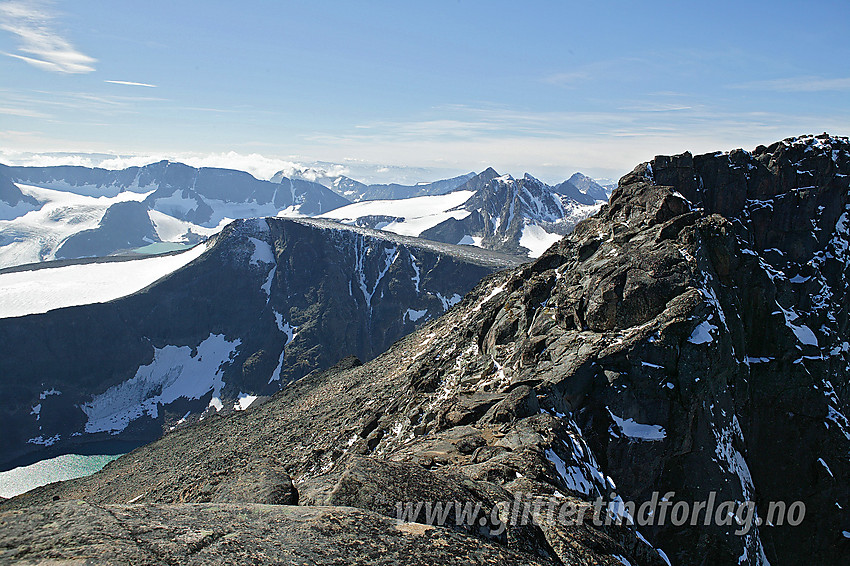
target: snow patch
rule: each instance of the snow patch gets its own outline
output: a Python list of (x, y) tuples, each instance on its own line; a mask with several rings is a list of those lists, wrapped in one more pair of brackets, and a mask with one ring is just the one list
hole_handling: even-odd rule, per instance
[(363, 201), (344, 206), (320, 215), (317, 217), (332, 219), (351, 224), (355, 223), (358, 218), (370, 216), (387, 216), (400, 219), (383, 226), (382, 230), (402, 235), (416, 236), (450, 218), (461, 220), (472, 214), (466, 210), (454, 210), (475, 195), (474, 191), (456, 191), (443, 195), (415, 197), (407, 199)]
[(717, 326), (713, 325), (708, 321), (702, 321), (693, 331), (687, 341), (694, 344), (703, 344), (712, 342), (714, 338), (711, 331), (717, 330)]
[(285, 357), (285, 349), (294, 339), (297, 335), (298, 326), (293, 326), (288, 321), (284, 321), (283, 315), (273, 310), (278, 329), (284, 334), (285, 334), (287, 338), (279, 357), (279, 361), (268, 382), (270, 384), (274, 381), (279, 381), (281, 375), (282, 367)]
[(59, 434), (49, 437), (40, 436), (28, 439), (27, 443), (46, 446), (50, 446), (58, 442), (61, 438)]
[(270, 296), (271, 291), (271, 287), (273, 280), (274, 276), (276, 273), (276, 265), (270, 269), (265, 281), (261, 286), (260, 289), (266, 294), (267, 298), (267, 303)]
[(410, 258), (411, 266), (415, 274), (410, 280), (414, 282), (417, 295), (420, 293), (420, 289), (421, 275), (420, 268), (417, 263), (417, 258), (411, 253), (409, 253)]
[(481, 307), (505, 289), (505, 285), (503, 284), (496, 287), (473, 308), (473, 312), (480, 311)]
[(249, 264), (254, 265), (258, 265), (261, 263), (268, 264), (272, 264), (276, 263), (274, 252), (270, 244), (265, 241), (253, 237), (248, 238), (254, 246), (254, 249)]
[(222, 334), (212, 334), (194, 349), (189, 346), (167, 346), (155, 349), (153, 362), (140, 367), (134, 377), (108, 389), (80, 407), (88, 418), (85, 428), (86, 433), (108, 432), (116, 434), (122, 431), (134, 420), (146, 415), (157, 419), (159, 405), (168, 405), (179, 398), (199, 399), (212, 391), (213, 397), (209, 405), (218, 407), (224, 383), (222, 379), (223, 366), (231, 360), (242, 340), (229, 341)]
[(253, 402), (259, 397), (257, 396), (244, 393), (240, 392), (238, 396), (238, 400), (234, 405), (234, 410), (240, 411), (248, 409)]
[(465, 235), (461, 240), (457, 242), (457, 245), (470, 245), (478, 247), (482, 247), (483, 237), (477, 236)]
[(631, 439), (650, 441), (658, 441), (666, 439), (666, 431), (662, 426), (637, 423), (633, 418), (624, 419), (616, 415), (609, 409), (607, 410), (622, 434)]
[(446, 311), (461, 301), (462, 299), (461, 295), (456, 293), (449, 297), (444, 297), (441, 293), (437, 292), (436, 295), (437, 297), (442, 303), (444, 311)]
[(545, 231), (544, 229), (536, 224), (528, 224), (523, 227), (522, 234), (519, 241), (519, 245), (529, 250), (529, 257), (536, 258), (540, 256), (556, 242), (561, 240), (563, 236)]
[(421, 310), (408, 309), (403, 316), (403, 321), (405, 317), (412, 322), (416, 322), (417, 321), (427, 314), (427, 309)]
[(811, 329), (806, 324), (793, 324), (799, 319), (799, 315), (792, 310), (783, 308), (782, 306), (776, 303), (784, 317), (786, 326), (792, 330), (799, 342), (805, 345), (818, 346), (818, 342), (817, 338)]
[(551, 448), (545, 451), (545, 456), (555, 467), (558, 474), (561, 478), (568, 489), (575, 492), (590, 495), (593, 493), (593, 484), (584, 474), (580, 468), (576, 466), (567, 466), (563, 459), (556, 454)]
[(283, 315), (273, 310), (278, 329), (288, 337), (284, 345), (284, 346), (289, 345), (294, 339), (297, 334), (298, 326), (293, 326), (287, 321), (286, 323), (284, 320)]

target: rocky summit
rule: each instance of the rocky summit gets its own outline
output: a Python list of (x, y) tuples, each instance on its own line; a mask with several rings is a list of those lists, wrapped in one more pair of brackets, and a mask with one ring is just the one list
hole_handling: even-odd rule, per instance
[[(352, 358), (323, 373), (311, 373), (285, 387), (262, 405), (179, 429), (110, 463), (94, 476), (42, 487), (1, 504), (0, 550), (3, 560), (74, 560), (201, 563), (289, 560), (299, 563), (478, 563), (742, 565), (845, 564), (850, 553), (850, 472), (848, 283), (850, 252), (850, 141), (824, 135), (790, 139), (751, 151), (658, 157), (622, 178), (608, 204), (532, 263), (488, 276), (458, 304), (364, 365)], [(632, 514), (637, 527), (610, 521), (565, 522), (545, 512), (546, 502), (589, 504), (600, 496), (610, 503), (602, 514), (619, 519)], [(675, 502), (708, 502), (722, 511), (684, 521), (657, 517), (642, 525), (637, 508), (658, 497), (675, 511)], [(437, 501), (476, 502), (482, 511), (431, 526), (425, 510), (414, 507), (398, 521), (398, 504)], [(531, 510), (532, 522), (515, 522), (500, 501), (544, 502)], [(716, 502), (739, 503), (756, 503), (747, 530)], [(806, 511), (781, 522), (767, 513), (775, 502)]]

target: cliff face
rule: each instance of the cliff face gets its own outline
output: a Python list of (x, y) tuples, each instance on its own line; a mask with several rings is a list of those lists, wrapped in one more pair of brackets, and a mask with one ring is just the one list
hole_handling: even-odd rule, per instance
[[(184, 428), (117, 460), (91, 477), (46, 487), (4, 503), (5, 517), (23, 507), (62, 513), (54, 499), (80, 498), (103, 505), (141, 504), (156, 516), (168, 516), (157, 506), (182, 502), (266, 503), (269, 486), (297, 490), (299, 505), (351, 506), (392, 517), (392, 501), (459, 499), (487, 504), (521, 495), (566, 500), (621, 499), (641, 505), (656, 493), (679, 502), (756, 502), (758, 517), (765, 520), (770, 502), (804, 502), (806, 513), (799, 526), (754, 523), (744, 533), (726, 512), (645, 526), (625, 527), (564, 526), (540, 516), (537, 526), (509, 526), (502, 538), (489, 538), (509, 551), (555, 563), (662, 564), (666, 555), (673, 564), (844, 564), (850, 551), (850, 462), (847, 294), (850, 142), (826, 136), (787, 140), (753, 152), (659, 157), (626, 175), (601, 211), (581, 224), (534, 263), (489, 276), (444, 316), (432, 321), (365, 365), (351, 363), (293, 382), (266, 403), (239, 414)], [(250, 483), (264, 488), (238, 494), (233, 484)], [(285, 471), (286, 479), (267, 480), (277, 470)], [(458, 523), (463, 536), (481, 536)]]
[(423, 323), (443, 313), (486, 274), (517, 261), (488, 252), (439, 244), (422, 244), (411, 239), (319, 221), (271, 219), (237, 221), (223, 230), (198, 259), (136, 294), (115, 301), (60, 309), (37, 315), (0, 319), (0, 395), (9, 400), (0, 413), (5, 434), (0, 443), (4, 467), (27, 458), (41, 458), (98, 442), (126, 442), (130, 447), (154, 440), (177, 421), (195, 418), (203, 412), (246, 406), (254, 397), (271, 395), (283, 385), (314, 370), (326, 369), (348, 354), (369, 360)]
[[(848, 503), (850, 432), (846, 416), (850, 399), (850, 355), (848, 319), (848, 281), (850, 258), (848, 254), (850, 147), (846, 138), (820, 136), (791, 139), (749, 152), (659, 158), (636, 172), (620, 190), (625, 191), (643, 175), (655, 184), (671, 186), (700, 209), (698, 249), (705, 257), (703, 296), (714, 303), (715, 316), (706, 318), (707, 324), (717, 325), (717, 338), (700, 357), (678, 360), (678, 376), (701, 376), (707, 367), (727, 387), (708, 396), (698, 382), (678, 403), (688, 410), (680, 419), (692, 432), (681, 435), (688, 453), (671, 457), (655, 483), (662, 486), (670, 475), (691, 495), (706, 491), (703, 473), (712, 463), (694, 455), (695, 447), (709, 445), (713, 435), (720, 467), (728, 467), (732, 482), (739, 479), (742, 493), (758, 501), (763, 511), (767, 501), (805, 501), (808, 519), (797, 528), (762, 528), (758, 533), (772, 564), (801, 563), (807, 559), (800, 543), (804, 539), (811, 561), (833, 564), (848, 553)], [(697, 539), (671, 530), (658, 536), (684, 545)], [(626, 468), (631, 457), (614, 454), (615, 465)], [(731, 454), (734, 458), (724, 466), (722, 454)], [(731, 443), (731, 453), (722, 443)]]

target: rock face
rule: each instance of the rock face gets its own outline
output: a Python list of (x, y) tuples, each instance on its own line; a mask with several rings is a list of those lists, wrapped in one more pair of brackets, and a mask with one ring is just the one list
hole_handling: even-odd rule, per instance
[(19, 188), (15, 185), (9, 176), (6, 166), (0, 164), (0, 220), (11, 220), (37, 208), (39, 203), (33, 197), (23, 194)]
[[(181, 429), (116, 460), (95, 475), (45, 487), (2, 503), (6, 532), (48, 537), (56, 522), (70, 516), (65, 500), (82, 499), (98, 505), (142, 504), (151, 521), (176, 522), (168, 504), (220, 501), (223, 479), (259, 462), (287, 472), (302, 503), (388, 516), (395, 503), (461, 499), (487, 506), (507, 496), (535, 501), (581, 502), (597, 498), (641, 504), (666, 498), (670, 504), (714, 501), (710, 520), (694, 505), (684, 521), (654, 520), (637, 527), (564, 523), (534, 510), (535, 524), (518, 524), (498, 512), (487, 516), (506, 530), (473, 533), (467, 521), (448, 521), (454, 533), (534, 559), (566, 564), (704, 564), (845, 564), (850, 551), (850, 426), (847, 419), (850, 366), (847, 287), (850, 241), (850, 141), (824, 136), (791, 139), (749, 152), (658, 157), (622, 178), (609, 203), (533, 263), (488, 276), (456, 306), (362, 366), (351, 360), (322, 374), (312, 373), (284, 388), (264, 405)], [(805, 516), (759, 524), (752, 515), (745, 531), (720, 503), (754, 501), (758, 518), (768, 520), (772, 502), (805, 504)], [(602, 515), (623, 516), (622, 508), (612, 504)], [(426, 522), (414, 509), (408, 516)]]
[(519, 263), (516, 259), (481, 250), (438, 244), (316, 220), (268, 219), (236, 221), (216, 236), (200, 258), (136, 294), (107, 303), (64, 308), (37, 315), (0, 319), (0, 394), (9, 401), (0, 412), (3, 430), (9, 431), (0, 442), (0, 466), (7, 467), (100, 443), (112, 450), (123, 441), (129, 448), (158, 438), (166, 428), (206, 411), (239, 409), (316, 369), (325, 369), (351, 353), (367, 361), (388, 348), (397, 339), (444, 312), (489, 272)]

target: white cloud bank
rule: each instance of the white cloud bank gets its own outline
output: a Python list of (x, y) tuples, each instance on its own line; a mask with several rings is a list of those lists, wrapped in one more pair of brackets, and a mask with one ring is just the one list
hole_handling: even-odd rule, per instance
[(79, 73), (88, 73), (94, 71), (95, 59), (77, 50), (72, 44), (53, 29), (54, 16), (50, 12), (50, 3), (36, 0), (16, 0), (0, 3), (0, 28), (18, 37), (19, 41), (18, 51), (23, 54), (5, 53), (6, 55), (23, 61), (43, 70), (70, 74)]
[(327, 163), (319, 165), (301, 163), (289, 160), (267, 157), (257, 153), (244, 154), (233, 151), (216, 153), (147, 153), (116, 155), (107, 153), (35, 152), (24, 152), (0, 148), (0, 163), (8, 165), (43, 167), (65, 165), (101, 168), (115, 170), (136, 166), (143, 166), (163, 160), (179, 162), (195, 167), (211, 167), (233, 169), (247, 172), (259, 179), (269, 179), (281, 170), (285, 176), (321, 182), (322, 180), (350, 174), (349, 169), (345, 165)]
[(117, 154), (105, 152), (98, 153), (76, 152), (40, 152), (22, 151), (0, 147), (0, 162), (5, 165), (43, 167), (65, 165), (102, 168), (116, 170), (134, 166), (141, 166), (164, 160), (179, 162), (195, 167), (214, 167), (245, 171), (260, 179), (267, 180), (280, 171), (287, 178), (299, 178), (328, 185), (330, 181), (342, 175), (353, 178), (365, 183), (387, 183), (394, 182), (412, 184), (423, 181), (432, 181), (455, 176), (467, 171), (434, 167), (398, 166), (344, 159), (342, 163), (274, 158), (255, 153), (239, 153), (234, 151), (213, 153), (187, 152)]

